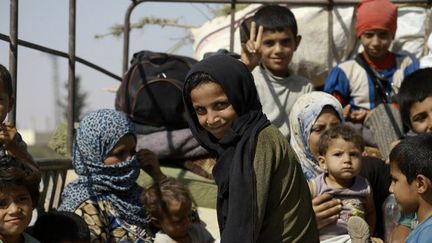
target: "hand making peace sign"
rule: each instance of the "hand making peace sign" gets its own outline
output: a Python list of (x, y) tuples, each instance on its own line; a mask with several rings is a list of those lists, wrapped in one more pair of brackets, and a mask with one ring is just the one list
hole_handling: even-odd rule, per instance
[(244, 44), (242, 44), (242, 48), (241, 59), (242, 61), (248, 68), (251, 71), (258, 65), (261, 59), (261, 54), (260, 49), (262, 42), (263, 31), (263, 27), (259, 25), (258, 32), (257, 34), (257, 29), (256, 24), (253, 20), (251, 23), (250, 34), (249, 40)]

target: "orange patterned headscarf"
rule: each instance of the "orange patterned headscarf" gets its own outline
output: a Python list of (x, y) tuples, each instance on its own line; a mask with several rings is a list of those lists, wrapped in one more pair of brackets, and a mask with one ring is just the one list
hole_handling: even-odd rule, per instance
[(396, 31), (397, 25), (397, 6), (388, 0), (361, 0), (357, 9), (356, 18), (356, 27), (355, 25), (356, 32), (356, 36), (360, 37), (365, 31), (375, 29), (380, 29), (385, 30), (389, 32), (394, 36)]

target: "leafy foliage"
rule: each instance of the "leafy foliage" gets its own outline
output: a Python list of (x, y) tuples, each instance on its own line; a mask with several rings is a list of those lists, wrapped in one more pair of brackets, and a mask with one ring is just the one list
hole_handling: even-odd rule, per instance
[(50, 138), (48, 143), (48, 147), (55, 151), (57, 153), (62, 156), (68, 156), (67, 145), (66, 146), (67, 136), (67, 124), (63, 122), (61, 123), (60, 123), (52, 134)]
[[(161, 28), (168, 27), (173, 27), (187, 29), (192, 28), (193, 26), (181, 24), (179, 23), (179, 19), (171, 19), (152, 17), (142, 17), (138, 22), (130, 24), (130, 29), (141, 29), (148, 25), (157, 25), (161, 27)], [(95, 38), (102, 38), (107, 36), (111, 36), (111, 35), (118, 38), (123, 34), (124, 29), (124, 25), (120, 24), (116, 24), (110, 28), (109, 32), (104, 34), (97, 34), (96, 33)]]
[[(181, 28), (187, 30), (194, 27), (194, 26), (184, 24), (180, 23), (179, 18), (175, 19), (162, 18), (154, 17), (142, 17), (138, 22), (130, 24), (130, 29), (142, 29), (146, 26), (151, 25), (156, 25), (162, 28), (166, 27), (170, 27)], [(211, 8), (208, 4), (204, 4), (212, 15), (210, 19), (216, 17), (229, 15), (231, 11), (231, 4), (224, 4), (219, 7), (215, 8)], [(97, 39), (103, 38), (109, 36), (113, 36), (117, 38), (121, 37), (124, 31), (124, 24), (117, 24), (111, 27), (110, 27), (108, 32), (103, 34), (96, 34), (95, 37)], [(166, 52), (170, 53), (174, 53), (178, 49), (187, 44), (193, 43), (193, 39), (190, 32), (186, 32), (186, 34), (177, 41), (173, 46), (169, 48)], [(235, 8), (236, 12), (245, 8), (251, 4), (236, 4)], [(204, 13), (197, 9), (199, 11), (204, 14)]]
[[(74, 121), (79, 121), (82, 117), (84, 110), (87, 105), (87, 103), (88, 93), (82, 90), (81, 85), (81, 81), (80, 77), (76, 77), (76, 87), (75, 108)], [(58, 100), (57, 102), (58, 106), (62, 109), (63, 112), (62, 112), (64, 120), (67, 121), (68, 111), (68, 106), (67, 108), (68, 100), (68, 95), (64, 96), (67, 97), (63, 100)], [(66, 94), (68, 93), (68, 84), (66, 81), (65, 86)]]

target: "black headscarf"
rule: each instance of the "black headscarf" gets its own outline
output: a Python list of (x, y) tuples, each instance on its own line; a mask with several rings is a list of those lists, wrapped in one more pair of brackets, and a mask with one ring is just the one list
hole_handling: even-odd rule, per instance
[[(218, 186), (217, 207), (217, 213), (219, 226), (221, 234), (221, 242), (255, 242), (259, 232), (255, 232), (257, 203), (256, 198), (256, 182), (253, 163), (257, 138), (260, 131), (270, 124), (266, 116), (262, 113), (262, 109), (251, 73), (243, 63), (232, 57), (225, 55), (215, 55), (205, 59), (194, 65), (187, 75), (183, 94), (188, 122), (194, 136), (204, 148), (217, 155), (217, 161), (212, 173)], [(189, 92), (190, 87), (189, 78), (195, 73), (205, 73), (211, 76), (215, 82), (221, 86), (237, 114), (238, 118), (233, 122), (232, 126), (224, 136), (219, 141), (200, 125), (192, 104)]]

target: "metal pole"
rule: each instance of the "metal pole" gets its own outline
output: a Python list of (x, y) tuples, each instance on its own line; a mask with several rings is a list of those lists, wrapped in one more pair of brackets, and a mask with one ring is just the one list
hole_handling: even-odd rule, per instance
[(230, 52), (233, 52), (234, 50), (234, 39), (235, 27), (234, 29), (235, 21), (235, 12), (236, 0), (232, 0), (231, 3), (230, 16), (231, 14), (230, 29), (230, 44), (229, 48)]
[(333, 65), (333, 49), (334, 45), (333, 36), (333, 9), (334, 5), (332, 0), (328, 0), (327, 10), (328, 18), (328, 42), (328, 49), (327, 62), (328, 70), (332, 70), (331, 69)]
[(130, 20), (131, 14), (134, 8), (139, 4), (143, 2), (145, 2), (145, 0), (140, 0), (136, 1), (132, 1), (132, 2), (129, 6), (125, 14), (124, 23), (124, 29), (123, 33), (124, 37), (123, 50), (123, 58), (122, 77), (123, 77), (127, 71), (128, 67), (129, 52), (130, 26)]
[(18, 0), (10, 0), (10, 34), (9, 57), (9, 71), (11, 75), (12, 81), (13, 93), (13, 97), (15, 97), (15, 104), (10, 112), (9, 111), (8, 121), (14, 124), (16, 124), (17, 96), (17, 69), (18, 47)]
[(67, 142), (69, 154), (71, 154), (74, 136), (75, 111), (76, 110), (75, 103), (75, 95), (76, 91), (75, 80), (75, 48), (76, 26), (76, 0), (69, 0), (69, 58), (68, 81), (68, 118)]

